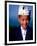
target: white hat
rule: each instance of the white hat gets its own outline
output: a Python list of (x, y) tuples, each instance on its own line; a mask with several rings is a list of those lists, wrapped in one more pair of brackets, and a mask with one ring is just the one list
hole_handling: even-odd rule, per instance
[(19, 6), (18, 15), (24, 15), (25, 17), (25, 15), (29, 16), (29, 12), (28, 7), (23, 8), (25, 7), (23, 6)]

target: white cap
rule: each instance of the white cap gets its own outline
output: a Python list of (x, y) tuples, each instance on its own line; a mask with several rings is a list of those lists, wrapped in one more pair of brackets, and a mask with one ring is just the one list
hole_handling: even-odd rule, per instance
[(25, 7), (23, 6), (19, 6), (18, 12), (18, 16), (19, 15), (29, 16), (29, 12), (28, 7), (23, 8)]

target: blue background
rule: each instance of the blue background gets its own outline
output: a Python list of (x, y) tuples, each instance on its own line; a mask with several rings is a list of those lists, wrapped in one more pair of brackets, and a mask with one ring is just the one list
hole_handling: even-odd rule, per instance
[[(19, 25), (18, 20), (18, 11), (19, 5), (9, 5), (9, 25), (12, 26), (18, 26)], [(24, 6), (28, 7), (29, 10), (31, 10), (30, 18), (30, 22), (29, 26), (32, 27), (33, 23), (33, 6), (28, 6), (26, 5)]]

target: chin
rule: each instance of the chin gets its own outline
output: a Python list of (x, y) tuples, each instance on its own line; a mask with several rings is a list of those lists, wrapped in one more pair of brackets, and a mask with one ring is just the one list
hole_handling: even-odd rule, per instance
[(25, 29), (28, 27), (23, 27)]

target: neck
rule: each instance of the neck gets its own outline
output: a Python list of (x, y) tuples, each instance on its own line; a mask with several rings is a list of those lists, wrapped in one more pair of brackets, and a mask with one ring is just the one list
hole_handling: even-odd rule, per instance
[(22, 27), (22, 26), (20, 27), (24, 30), (25, 30), (27, 29)]

